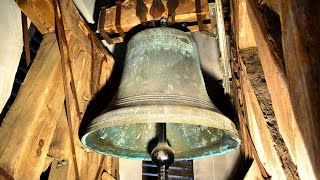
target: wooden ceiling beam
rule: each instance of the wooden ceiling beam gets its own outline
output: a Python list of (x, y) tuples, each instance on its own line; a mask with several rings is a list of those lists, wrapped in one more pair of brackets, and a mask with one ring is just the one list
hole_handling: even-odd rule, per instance
[(44, 165), (48, 150), (52, 139), (62, 106), (64, 99), (61, 69), (59, 61), (60, 55), (57, 43), (55, 39), (55, 34), (51, 33), (45, 35), (38, 51), (38, 53), (20, 89), (17, 97), (4, 120), (0, 130), (0, 167), (13, 177), (18, 179), (20, 178), (33, 179), (38, 177), (42, 172), (42, 166)]
[(42, 34), (52, 32), (54, 32), (55, 26), (55, 22), (53, 6), (52, 2), (49, 0), (16, 0), (16, 2), (24, 14), (26, 14), (28, 17), (35, 25)]
[[(125, 0), (121, 5), (120, 22), (121, 28), (124, 32), (128, 32), (130, 30), (134, 27), (142, 23), (140, 17), (136, 16), (136, 0)], [(101, 9), (100, 14), (98, 26), (98, 31), (103, 34), (112, 35), (119, 33), (116, 26), (116, 6), (106, 9)], [(192, 22), (197, 23), (197, 15), (196, 11), (195, 0), (185, 0), (180, 2), (175, 11), (175, 23)], [(146, 21), (157, 20), (168, 17), (168, 10), (166, 1), (163, 2), (165, 9), (164, 13), (160, 17), (154, 18), (149, 12), (152, 5), (153, 0), (143, 0), (147, 8)], [(200, 0), (201, 8), (201, 12), (202, 20), (210, 20), (209, 13), (209, 8), (207, 0)], [(193, 26), (187, 27), (191, 31), (199, 31), (198, 24)], [(211, 24), (204, 24), (204, 30), (211, 29)], [(114, 43), (122, 42), (118, 37), (113, 38)]]

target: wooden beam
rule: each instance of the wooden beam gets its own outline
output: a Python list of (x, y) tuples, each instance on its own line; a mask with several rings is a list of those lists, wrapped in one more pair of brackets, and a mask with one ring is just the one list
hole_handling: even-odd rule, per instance
[(296, 129), (294, 134), (296, 145), (297, 162), (299, 173), (302, 179), (320, 179), (320, 160), (319, 156), (320, 148), (320, 135), (319, 131), (320, 127), (320, 78), (319, 74), (320, 70), (320, 53), (319, 49), (320, 35), (319, 37), (320, 29), (319, 23), (320, 21), (320, 1), (304, 0), (290, 0), (288, 1), (280, 1), (280, 12), (282, 35), (282, 42), (286, 71), (286, 75), (289, 86), (289, 90), (294, 114), (296, 118), (295, 121)]
[(49, 0), (29, 0), (31, 1), (23, 0), (16, 0), (16, 2), (20, 8), (37, 27), (40, 32), (44, 34), (44, 33), (53, 32), (55, 27), (55, 23), (53, 7), (52, 2)]
[[(284, 172), (279, 156), (276, 151), (274, 147), (275, 142), (273, 140), (270, 132), (267, 126), (267, 123), (269, 119), (265, 117), (263, 112), (260, 105), (263, 105), (258, 100), (256, 93), (253, 86), (260, 86), (256, 88), (263, 89), (267, 87), (262, 87), (263, 83), (256, 84), (252, 84), (249, 78), (250, 74), (248, 72), (244, 62), (255, 66), (256, 72), (253, 72), (263, 76), (262, 67), (259, 68), (259, 64), (255, 63), (257, 56), (254, 55), (254, 52), (247, 52), (242, 54), (241, 61), (243, 73), (243, 89), (245, 105), (246, 109), (247, 121), (248, 128), (255, 148), (262, 163), (268, 174), (277, 179), (286, 179), (286, 175)], [(261, 98), (265, 98), (264, 96), (268, 95), (265, 89), (264, 92), (260, 92), (261, 94)], [(263, 86), (266, 86), (265, 82)], [(258, 78), (254, 80), (259, 80)]]
[(63, 91), (63, 85), (61, 79), (60, 55), (54, 33), (45, 35), (33, 64), (20, 89), (19, 93), (10, 110), (5, 118), (0, 131), (0, 167), (16, 179), (23, 178), (31, 179), (38, 178), (42, 172), (42, 166), (44, 165), (48, 150), (52, 139), (62, 106), (64, 98)]
[(48, 153), (48, 156), (52, 157), (56, 159), (68, 159), (70, 153), (70, 149), (71, 145), (69, 139), (68, 133), (68, 127), (67, 122), (65, 109), (63, 109), (60, 113), (55, 131), (54, 135), (52, 139)]
[(239, 48), (239, 49), (243, 49), (256, 47), (256, 43), (251, 24), (248, 14), (246, 5), (246, 1), (242, 0), (235, 0), (236, 4), (234, 8), (236, 8), (236, 15), (233, 16), (235, 22), (233, 23), (237, 23), (238, 30), (233, 32), (238, 33), (236, 34), (237, 40), (237, 44)]
[[(88, 27), (82, 18), (71, 0), (60, 1), (61, 8), (63, 13), (63, 18), (65, 23), (66, 33), (71, 60), (74, 68), (73, 72), (77, 94), (78, 95), (80, 111), (84, 114), (90, 101), (94, 96), (102, 87), (97, 85), (99, 84), (104, 85), (109, 78), (111, 74), (114, 63), (114, 60), (101, 44), (99, 40), (95, 37), (92, 31)], [(90, 151), (83, 146), (79, 139), (78, 134), (75, 134), (74, 140), (75, 138), (77, 161), (81, 178), (88, 179), (93, 179), (99, 176), (100, 170), (99, 172), (100, 163), (104, 156)], [(78, 132), (79, 127), (82, 119), (78, 120), (78, 118), (74, 107), (71, 111), (71, 115), (73, 122), (74, 132)], [(74, 170), (72, 164), (74, 162), (70, 162), (70, 169), (69, 167), (68, 177), (74, 177)], [(95, 87), (92, 95), (91, 89), (92, 84)], [(70, 157), (72, 154), (69, 154), (69, 159)]]
[(247, 124), (254, 146), (261, 161), (268, 174), (275, 179), (295, 179), (298, 177), (296, 167), (287, 151), (286, 147), (280, 134), (277, 128), (277, 123), (271, 104), (271, 99), (265, 83), (262, 69), (256, 50), (252, 49), (241, 53), (240, 55), (243, 73), (243, 87), (244, 97), (247, 119)]
[(120, 170), (119, 165), (119, 160), (120, 162), (119, 158), (108, 156), (106, 156), (105, 162), (103, 167), (103, 171), (109, 174), (110, 175), (103, 175), (104, 173), (101, 175), (102, 180), (105, 176), (107, 178), (109, 177), (110, 179), (110, 176), (114, 178), (115, 179), (120, 179), (120, 175), (119, 170)]
[[(61, 123), (66, 123), (63, 87), (60, 60), (60, 55), (54, 33), (45, 34), (36, 58), (23, 84), (15, 101), (3, 123), (0, 130), (0, 169), (4, 174), (17, 179), (38, 179), (46, 165), (47, 153), (51, 156), (69, 159), (68, 178), (75, 178), (71, 154), (69, 151), (69, 138), (65, 138), (67, 131), (63, 131), (67, 126)], [(95, 53), (99, 56), (106, 57), (107, 61), (98, 59), (95, 60), (97, 64), (102, 65), (102, 67), (98, 66), (104, 77), (95, 81), (97, 88), (99, 83), (103, 86), (109, 78), (113, 67), (114, 60), (95, 36), (85, 23), (71, 0), (62, 0), (61, 3), (66, 30), (67, 42), (69, 48), (71, 64), (75, 81), (75, 87), (79, 101), (79, 105), (81, 112), (85, 112), (88, 104), (93, 97), (90, 92), (91, 70), (90, 66), (92, 59), (90, 55), (93, 47)], [(79, 158), (77, 162), (79, 165), (80, 177), (91, 179), (96, 176), (101, 160), (103, 156), (92, 152), (84, 148), (80, 141), (77, 133), (73, 135), (76, 140), (76, 153)], [(43, 3), (42, 12), (47, 11), (49, 15), (53, 8), (51, 1), (35, 2), (25, 1), (23, 8), (36, 6), (39, 3)], [(76, 119), (77, 115), (73, 106), (71, 109), (74, 131), (78, 133), (78, 129), (82, 119)], [(40, 12), (35, 9), (28, 9), (31, 11), (24, 11), (29, 18), (34, 22), (39, 17), (34, 17), (33, 15)], [(48, 22), (47, 16), (40, 16), (43, 20), (38, 27), (41, 27), (41, 23)], [(93, 44), (89, 41), (88, 36), (91, 36)], [(56, 127), (59, 120), (58, 130)], [(98, 87), (96, 91), (101, 90)], [(49, 152), (49, 145), (51, 148)]]
[[(121, 17), (120, 21), (121, 27), (124, 32), (127, 32), (134, 27), (141, 24), (140, 18), (136, 16), (136, 0), (126, 0), (121, 5)], [(107, 9), (102, 9), (100, 13), (98, 29), (99, 29), (100, 33), (105, 33), (109, 35), (115, 34), (119, 33), (116, 27), (116, 7), (114, 6)], [(175, 15), (175, 23), (190, 22), (197, 22), (196, 8), (195, 4), (195, 0), (185, 0), (180, 2), (178, 7), (176, 8)], [(201, 3), (202, 17), (203, 20), (210, 20), (209, 13), (208, 0), (201, 0), (200, 3)], [(168, 14), (167, 3), (163, 2), (165, 8), (165, 12), (158, 18), (153, 18), (148, 12), (146, 16), (147, 21), (156, 20), (163, 18), (167, 18)], [(151, 6), (153, 1), (151, 0), (143, 0), (149, 12)], [(194, 27), (187, 27), (192, 31), (199, 31), (198, 26)], [(211, 28), (211, 24), (204, 24), (204, 29), (207, 30)]]
[(249, 180), (256, 179), (256, 180), (260, 179), (264, 179), (261, 175), (259, 170), (257, 162), (254, 160), (252, 163), (252, 164), (249, 169), (244, 178), (244, 180)]
[[(282, 135), (291, 156), (294, 162), (296, 162), (297, 155), (295, 149), (295, 133), (294, 122), (296, 121), (295, 117), (293, 113), (291, 101), (289, 94), (285, 68), (284, 65), (284, 60), (282, 56), (281, 44), (277, 43), (275, 42), (279, 42), (279, 37), (273, 37), (272, 30), (281, 33), (280, 29), (276, 27), (271, 26), (280, 23), (278, 18), (276, 14), (266, 7), (261, 5), (253, 0), (246, 0), (246, 3), (249, 17), (253, 30), (254, 35), (258, 50), (259, 58), (261, 62), (265, 76), (266, 81), (269, 92), (272, 100), (272, 104), (276, 117), (281, 135)], [(267, 13), (272, 14), (274, 19), (267, 18)], [(274, 24), (269, 23), (273, 21)]]

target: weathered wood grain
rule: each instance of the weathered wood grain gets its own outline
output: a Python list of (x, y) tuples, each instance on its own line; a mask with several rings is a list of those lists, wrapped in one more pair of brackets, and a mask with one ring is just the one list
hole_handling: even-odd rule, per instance
[(318, 25), (320, 21), (320, 2), (309, 0), (292, 0), (284, 1), (280, 1), (280, 14), (282, 34), (282, 44), (285, 62), (286, 75), (289, 86), (289, 90), (294, 114), (296, 118), (294, 123), (296, 127), (294, 137), (296, 145), (295, 148), (298, 169), (302, 179), (320, 179), (320, 135), (319, 131), (320, 127), (320, 74), (320, 43), (320, 26)]
[(247, 121), (247, 126), (251, 137), (260, 160), (265, 169), (269, 175), (278, 179), (286, 179), (283, 168), (281, 167), (281, 163), (276, 151), (273, 146), (274, 142), (273, 141), (270, 133), (267, 127), (267, 120), (264, 116), (257, 98), (251, 83), (248, 76), (247, 72), (242, 60), (250, 60), (242, 57), (240, 62), (242, 69), (242, 84), (245, 108), (246, 119)]
[[(280, 132), (289, 150), (291, 156), (294, 162), (296, 162), (295, 141), (294, 139), (295, 135), (294, 123), (296, 120), (293, 113), (291, 101), (289, 94), (288, 87), (288, 83), (286, 77), (286, 73), (281, 53), (279, 49), (279, 45), (275, 42), (280, 40), (278, 39), (273, 39), (268, 23), (266, 17), (262, 12), (261, 8), (257, 2), (253, 0), (247, 0), (246, 3), (249, 17), (253, 30), (254, 35), (258, 50), (259, 58), (261, 62), (267, 83), (268, 89), (271, 96), (273, 109), (274, 109)], [(279, 28), (276, 30), (281, 32)]]
[[(59, 158), (69, 160), (68, 178), (72, 179), (75, 177), (70, 149), (70, 143), (67, 132), (67, 126), (65, 110), (61, 68), (60, 61), (60, 53), (56, 42), (54, 33), (47, 33), (38, 52), (37, 57), (30, 70), (25, 81), (20, 90), (16, 100), (8, 114), (0, 130), (0, 167), (2, 171), (9, 176), (18, 179), (38, 179), (44, 168), (48, 167), (51, 158)], [(110, 77), (114, 63), (113, 59), (104, 48), (85, 23), (71, 0), (60, 1), (66, 29), (67, 42), (70, 53), (71, 65), (75, 81), (75, 85), (81, 111), (85, 112), (88, 104), (93, 97), (90, 92), (91, 70), (90, 65), (93, 60), (102, 67), (97, 68), (102, 74), (95, 84), (98, 88), (96, 90), (100, 89)], [(78, 130), (81, 120), (77, 116), (74, 106), (71, 109), (74, 134), (76, 141), (76, 153), (79, 158), (77, 161), (79, 165), (80, 176), (86, 179), (94, 179), (96, 176), (102, 157), (103, 156), (86, 150), (81, 143), (78, 136)], [(43, 32), (48, 32), (49, 27), (46, 22), (50, 22), (50, 12), (54, 10), (51, 1), (31, 1), (20, 2), (24, 4), (20, 7), (33, 22), (37, 22), (39, 17), (44, 18), (35, 24), (39, 29), (43, 28)], [(100, 59), (96, 60), (92, 59), (90, 55), (92, 46), (87, 36), (92, 36), (94, 52), (99, 56), (106, 57), (103, 64)], [(48, 16), (33, 16), (40, 12), (40, 6), (42, 12), (46, 11)]]
[[(141, 23), (140, 17), (136, 16), (136, 4), (135, 0), (127, 0), (122, 3), (120, 24), (124, 32), (128, 32), (131, 29)], [(197, 19), (195, 5), (195, 0), (185, 0), (181, 1), (175, 11), (175, 23), (188, 22), (197, 22)], [(100, 32), (101, 30), (109, 35), (118, 33), (115, 20), (116, 14), (116, 6), (106, 9), (102, 9), (100, 13), (99, 24), (98, 28)], [(154, 17), (147, 13), (145, 17), (147, 21), (154, 20), (158, 20), (163, 17), (164, 18), (168, 18), (168, 12), (166, 0), (161, 2), (164, 4), (165, 12), (162, 13), (161, 16)], [(209, 11), (208, 2), (205, 0), (201, 0), (202, 16), (202, 20), (208, 20), (210, 19), (209, 15)], [(153, 0), (143, 0), (148, 10), (150, 10)], [(199, 28), (191, 28), (187, 27), (192, 31), (199, 31)], [(203, 27), (206, 30), (211, 28), (210, 24)], [(102, 14), (105, 17), (101, 17)]]
[[(271, 176), (277, 179), (300, 179), (297, 171), (297, 167), (292, 160), (287, 147), (280, 133), (274, 111), (272, 107), (271, 98), (267, 88), (262, 68), (255, 48), (251, 49), (240, 53), (244, 79), (243, 84), (243, 90), (245, 98), (245, 103), (247, 111), (247, 116), (248, 124), (251, 136), (254, 141), (255, 147), (261, 150), (257, 150), (260, 159), (265, 159), (265, 167), (268, 169)], [(280, 176), (284, 174), (284, 178)]]
[(63, 85), (61, 79), (60, 55), (54, 33), (45, 35), (33, 64), (27, 75), (25, 80), (20, 89), (17, 97), (6, 117), (0, 129), (0, 167), (15, 178), (33, 179), (38, 177), (41, 173), (55, 129), (59, 116), (58, 116), (61, 111), (64, 98), (63, 91)]
[(55, 27), (55, 23), (53, 6), (51, 1), (49, 0), (16, 0), (16, 2), (20, 8), (37, 27), (40, 32), (43, 33), (53, 32)]
[(244, 178), (244, 180), (251, 180), (253, 179), (258, 180), (262, 180), (264, 179), (261, 175), (256, 161), (253, 161), (252, 164), (249, 169), (247, 173)]
[(234, 20), (238, 27), (239, 29), (234, 33), (237, 33), (237, 43), (239, 47), (239, 49), (244, 49), (249, 48), (256, 47), (256, 43), (251, 24), (247, 11), (246, 2), (245, 0), (237, 0), (237, 7), (235, 7), (237, 12), (237, 16), (234, 17), (232, 17), (236, 19)]

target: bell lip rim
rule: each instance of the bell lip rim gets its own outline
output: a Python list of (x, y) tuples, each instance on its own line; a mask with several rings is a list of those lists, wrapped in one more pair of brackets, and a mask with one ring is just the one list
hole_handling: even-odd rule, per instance
[[(193, 155), (188, 158), (180, 157), (179, 158), (175, 157), (174, 161), (188, 160), (192, 160), (204, 158), (208, 158), (217, 156), (224, 155), (224, 154), (232, 152), (240, 148), (241, 144), (241, 140), (239, 140), (237, 145), (236, 147), (225, 150), (218, 153), (212, 154), (207, 154), (200, 156)], [(138, 157), (128, 156), (122, 156), (115, 153), (109, 153), (98, 151), (87, 146), (82, 142), (82, 138), (81, 141), (85, 147), (86, 147), (91, 150), (97, 153), (109, 156), (126, 159), (135, 160), (151, 161), (151, 156), (147, 158)], [(86, 138), (84, 137), (90, 134), (88, 134), (84, 135), (83, 138)], [(236, 141), (235, 138), (234, 140)]]
[[(233, 122), (229, 118), (225, 116), (217, 109), (211, 110), (213, 109), (206, 109), (198, 107), (194, 107), (177, 105), (144, 105), (140, 106), (135, 106), (123, 107), (116, 109), (111, 110), (100, 115), (93, 119), (89, 124), (81, 138), (81, 142), (86, 135), (93, 131), (96, 131), (101, 129), (110, 127), (115, 126), (119, 126), (131, 124), (157, 123), (174, 123), (181, 124), (200, 125), (214, 128), (225, 131), (232, 135), (235, 140), (241, 142), (238, 132)], [(207, 113), (209, 118), (211, 116), (216, 118), (219, 117), (219, 119), (215, 119), (214, 121), (218, 120), (220, 123), (214, 122), (203, 123), (204, 121), (197, 122), (191, 120), (183, 121), (177, 122), (179, 121), (170, 121), (173, 119), (167, 118), (169, 121), (165, 121), (157, 120), (160, 118), (152, 117), (147, 120), (143, 120), (140, 122), (125, 121), (124, 119), (132, 118), (132, 114), (126, 113), (127, 111), (131, 111), (135, 112), (139, 109), (146, 110), (154, 109), (158, 110), (162, 108), (165, 112), (168, 108), (169, 109), (174, 112), (183, 110), (184, 111), (188, 110), (194, 113), (194, 109), (195, 110), (201, 111), (201, 115)], [(172, 116), (182, 115), (184, 114), (167, 114), (167, 117)], [(117, 120), (119, 118), (119, 114), (124, 114), (125, 116), (121, 118), (121, 121)], [(224, 127), (217, 125), (223, 123), (220, 121), (223, 121)], [(156, 112), (157, 117), (162, 113)], [(150, 115), (150, 111), (148, 111), (148, 115)], [(196, 113), (191, 115), (196, 116)], [(113, 113), (117, 115), (112, 116)]]
[[(229, 118), (225, 116), (217, 109), (206, 109), (198, 107), (194, 107), (177, 105), (145, 105), (141, 106), (137, 106), (123, 107), (116, 109), (111, 110), (103, 113), (98, 116), (91, 121), (83, 134), (81, 138), (81, 142), (86, 135), (93, 131), (96, 131), (101, 129), (115, 126), (119, 126), (131, 124), (157, 123), (172, 123), (181, 124), (198, 125), (210, 127), (225, 131), (232, 135), (235, 140), (241, 142), (238, 132), (233, 122)], [(219, 117), (219, 122), (223, 121), (224, 127), (218, 126), (217, 122), (208, 123), (204, 123), (200, 121), (195, 121), (190, 120), (184, 121), (168, 121), (154, 120), (154, 117), (150, 118), (152, 120), (145, 120), (138, 122), (132, 122), (125, 120), (133, 116), (125, 112), (130, 111), (135, 111), (143, 106), (142, 111), (149, 107), (153, 110), (163, 108), (164, 111), (169, 109), (172, 111), (176, 112), (180, 110), (184, 112), (188, 110), (194, 112), (194, 110), (198, 110), (202, 115), (204, 111), (208, 114), (207, 118), (211, 116), (216, 118)], [(124, 114), (121, 121), (117, 120), (121, 118), (116, 116), (120, 114)], [(112, 114), (116, 114), (112, 119), (108, 119)], [(155, 115), (159, 117), (159, 114), (164, 114), (157, 112)], [(173, 114), (168, 114), (167, 118)], [(150, 116), (150, 110), (148, 114)], [(146, 114), (141, 113), (144, 115)], [(192, 115), (195, 116), (195, 114)], [(179, 114), (174, 114), (177, 115)], [(161, 118), (156, 118), (159, 119)]]
[[(85, 140), (90, 134), (95, 132), (101, 129), (110, 127), (114, 126), (129, 125), (127, 124), (160, 123), (164, 121), (157, 121), (159, 122), (154, 121), (134, 123), (130, 123), (126, 122), (120, 123), (115, 118), (112, 124), (110, 120), (106, 120), (106, 116), (107, 116), (114, 112), (114, 111), (122, 113), (131, 110), (133, 111), (138, 108), (144, 107), (145, 110), (147, 107), (152, 108), (152, 107), (156, 109), (160, 107), (165, 108), (169, 108), (174, 110), (183, 108), (184, 109), (197, 110), (202, 112), (206, 112), (210, 115), (216, 117), (220, 117), (223, 122), (228, 122), (230, 125), (230, 130), (227, 128), (221, 128), (206, 124), (195, 123), (197, 121), (191, 121), (194, 123), (173, 122), (163, 122), (165, 123), (189, 124), (192, 125), (203, 125), (209, 127), (216, 128), (225, 132), (229, 134), (233, 141), (238, 144), (235, 147), (225, 150), (222, 152), (211, 154), (207, 154), (199, 156), (193, 156), (186, 158), (181, 157), (174, 160), (186, 160), (191, 159), (211, 157), (221, 155), (233, 151), (238, 148), (239, 148), (241, 144), (241, 140), (235, 127), (234, 123), (227, 117), (223, 115), (220, 111), (216, 111), (208, 109), (204, 109), (199, 107), (195, 107), (172, 105), (144, 105), (137, 107), (138, 106), (123, 107), (119, 109), (115, 109), (107, 112), (95, 118), (89, 125), (83, 136), (81, 138), (81, 143), (86, 147), (92, 150), (97, 153), (111, 156), (129, 159), (142, 160), (151, 160), (151, 158), (136, 157), (128, 156), (122, 156), (115, 153), (109, 152), (103, 152), (93, 149), (86, 145)], [(127, 114), (126, 118), (131, 118), (130, 114), (126, 113)], [(99, 119), (105, 119), (104, 121), (99, 121)], [(98, 121), (100, 123), (94, 123), (94, 121)], [(172, 116), (178, 116), (176, 114)], [(101, 126), (101, 124), (104, 125), (105, 126)]]
[[(141, 105), (139, 106), (133, 106), (117, 108), (103, 113), (98, 116), (91, 121), (88, 126), (83, 136), (94, 130), (94, 131), (114, 126), (118, 126), (132, 124), (155, 123), (174, 123), (181, 124), (200, 125), (215, 128), (226, 131), (239, 138), (238, 132), (233, 122), (229, 118), (224, 115), (217, 109), (206, 109), (199, 107), (195, 107), (176, 105)], [(175, 112), (183, 110), (184, 111), (188, 110), (194, 112), (193, 110), (201, 111), (201, 114), (207, 113), (209, 116), (220, 117), (214, 120), (219, 120), (224, 122), (223, 124), (229, 126), (218, 126), (218, 122), (213, 122), (205, 121), (209, 123), (191, 121), (170, 121), (171, 119), (167, 119), (168, 121), (163, 121), (157, 120), (159, 116), (164, 116), (163, 113), (156, 112), (157, 117), (152, 117), (148, 120), (141, 120), (141, 122), (130, 122), (122, 120), (123, 121), (119, 121), (119, 114), (123, 114), (126, 115), (120, 119), (125, 119), (132, 118), (132, 114), (126, 113), (127, 111), (131, 111), (136, 112), (140, 109), (145, 111), (147, 108), (151, 108), (149, 110), (158, 110), (163, 108), (164, 111), (169, 110)], [(187, 114), (185, 113), (181, 114), (167, 114), (167, 117), (171, 116), (182, 115)], [(148, 115), (153, 115), (149, 112), (148, 110)], [(116, 115), (112, 116), (113, 113), (116, 113)], [(196, 114), (191, 114), (194, 116)], [(190, 122), (195, 122), (191, 124)]]

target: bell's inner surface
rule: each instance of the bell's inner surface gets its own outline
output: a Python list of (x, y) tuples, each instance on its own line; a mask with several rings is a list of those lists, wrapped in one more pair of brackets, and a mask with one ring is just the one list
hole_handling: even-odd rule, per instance
[[(96, 152), (124, 158), (137, 159), (150, 160), (150, 154), (152, 150), (157, 144), (158, 140), (156, 136), (157, 134), (157, 127), (155, 123), (147, 123), (143, 124), (134, 124), (104, 128), (92, 133), (85, 141), (95, 142), (91, 146)], [(174, 149), (175, 159), (180, 160), (191, 159), (199, 157), (205, 157), (219, 155), (233, 150), (238, 147), (238, 142), (234, 140), (232, 136), (220, 129), (197, 125), (170, 123), (167, 126), (167, 136), (169, 145)]]
[(194, 41), (189, 35), (179, 30), (168, 28), (153, 28), (138, 33), (129, 42), (123, 74), (117, 94), (113, 101), (104, 112), (90, 123), (81, 141), (87, 147), (99, 153), (114, 156), (133, 159), (150, 160), (150, 153), (157, 144), (157, 123), (167, 123), (167, 139), (174, 152), (176, 160), (189, 159), (219, 155), (236, 149), (240, 144), (238, 134), (233, 123), (218, 110), (208, 97), (201, 71), (197, 49)]

